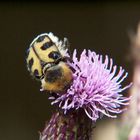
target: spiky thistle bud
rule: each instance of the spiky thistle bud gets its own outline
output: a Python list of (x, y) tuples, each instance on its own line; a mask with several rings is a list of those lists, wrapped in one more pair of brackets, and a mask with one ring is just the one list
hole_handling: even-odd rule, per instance
[(73, 111), (66, 115), (61, 112), (57, 112), (53, 114), (50, 120), (46, 125), (44, 129), (40, 134), (40, 140), (88, 140), (91, 135), (91, 131), (92, 123), (82, 111)]

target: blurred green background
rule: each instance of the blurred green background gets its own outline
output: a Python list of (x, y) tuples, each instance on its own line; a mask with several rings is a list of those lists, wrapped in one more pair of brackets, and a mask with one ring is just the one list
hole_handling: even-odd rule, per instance
[(90, 3), (86, 2), (81, 3), (59, 2), (38, 3), (36, 2), (10, 2), (4, 3), (0, 3), (0, 60), (1, 80), (0, 103), (0, 140), (38, 140), (39, 135), (38, 132), (44, 128), (45, 121), (49, 119), (53, 111), (53, 108), (48, 100), (48, 96), (46, 94), (39, 91), (40, 87), (40, 83), (32, 79), (26, 68), (25, 59), (25, 52), (32, 40), (38, 35), (45, 32), (52, 32), (61, 39), (66, 36), (69, 39), (72, 51), (75, 47), (79, 52), (84, 49), (90, 49), (104, 55), (108, 54), (110, 57), (114, 58), (114, 63), (123, 66), (130, 73), (126, 83), (132, 80), (132, 64), (126, 60), (126, 58), (130, 44), (128, 33), (131, 30), (135, 30), (140, 18), (140, 3), (136, 2), (130, 3), (114, 2), (94, 2)]

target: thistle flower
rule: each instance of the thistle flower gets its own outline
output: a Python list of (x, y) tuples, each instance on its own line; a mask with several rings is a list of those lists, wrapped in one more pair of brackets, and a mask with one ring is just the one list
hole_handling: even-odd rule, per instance
[(67, 113), (69, 110), (74, 109), (76, 110), (82, 108), (90, 119), (94, 121), (95, 121), (99, 118), (100, 118), (104, 115), (105, 115), (112, 118), (116, 118), (116, 115), (114, 115), (122, 112), (121, 105), (129, 105), (128, 101), (130, 100), (130, 97), (125, 97), (121, 94), (120, 93), (128, 88), (132, 85), (130, 84), (124, 87), (121, 86), (122, 81), (126, 78), (128, 74), (125, 70), (120, 67), (117, 74), (117, 67), (115, 64), (113, 67), (113, 61), (111, 58), (110, 60), (108, 56), (105, 56), (105, 60), (103, 60), (103, 56), (101, 55), (96, 54), (96, 53), (89, 50), (84, 50), (81, 55), (79, 61), (77, 57), (77, 52), (75, 49), (73, 55), (72, 59), (72, 63), (69, 62), (70, 67), (74, 70), (73, 75), (73, 81), (70, 87), (65, 93), (61, 94), (58, 93), (56, 98), (52, 96), (48, 99), (53, 99), (52, 104), (58, 104), (61, 109), (64, 110), (64, 113)]
[(133, 69), (133, 85), (130, 91), (130, 95), (134, 96), (133, 97), (131, 100), (130, 105), (127, 112), (123, 115), (122, 122), (121, 121), (122, 126), (123, 126), (121, 130), (120, 129), (118, 130), (123, 131), (127, 127), (129, 130), (127, 134), (126, 132), (127, 136), (126, 134), (127, 139), (132, 140), (140, 140), (140, 85), (140, 52), (138, 51), (140, 48), (140, 22), (137, 27), (137, 32), (132, 34), (130, 34), (131, 47), (130, 54), (130, 60), (133, 60), (134, 64)]
[[(87, 116), (82, 115), (82, 112), (80, 111), (76, 111), (66, 115), (65, 115), (61, 112), (57, 112), (53, 113), (53, 114), (49, 122), (47, 122), (44, 129), (40, 134), (40, 140), (86, 140), (90, 139), (92, 127), (91, 124), (92, 124), (87, 117)], [(81, 116), (79, 120), (79, 115)]]

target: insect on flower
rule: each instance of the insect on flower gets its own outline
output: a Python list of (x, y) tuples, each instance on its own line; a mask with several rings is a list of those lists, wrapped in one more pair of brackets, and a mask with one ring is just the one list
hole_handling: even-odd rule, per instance
[(120, 93), (131, 86), (133, 84), (131, 83), (124, 87), (122, 87), (121, 82), (126, 78), (128, 74), (125, 70), (120, 67), (119, 71), (116, 75), (117, 69), (117, 65), (113, 66), (113, 60), (106, 56), (104, 61), (102, 55), (97, 55), (96, 53), (89, 50), (84, 50), (81, 55), (79, 60), (76, 55), (77, 51), (75, 50), (73, 54), (72, 60), (73, 62), (68, 64), (74, 69), (73, 77), (73, 81), (72, 84), (68, 90), (63, 94), (58, 94), (58, 98), (52, 97), (49, 98), (53, 100), (51, 104), (55, 104), (57, 103), (61, 109), (63, 109), (66, 114), (69, 110), (73, 109), (78, 110), (76, 109), (83, 108), (88, 117), (94, 121), (95, 121), (99, 118), (100, 118), (104, 115), (109, 116), (107, 117), (117, 118), (115, 117), (117, 116), (112, 114), (117, 114), (122, 112), (121, 105), (129, 105), (128, 101), (130, 100), (130, 97), (125, 97), (121, 94)]
[(73, 52), (72, 61), (69, 61), (69, 56), (67, 46), (67, 39), (64, 38), (64, 41), (59, 41), (57, 37), (56, 37), (51, 33), (48, 34), (46, 33), (38, 36), (34, 39), (29, 48), (27, 52), (28, 53), (26, 61), (27, 61), (27, 65), (28, 69), (33, 76), (37, 79), (41, 81), (42, 86), (42, 90), (46, 90), (58, 96), (54, 96), (53, 97), (51, 93), (49, 99), (53, 99), (52, 104), (58, 104), (61, 109), (66, 113), (70, 110), (76, 110), (82, 108), (91, 120), (95, 121), (102, 116), (105, 115), (109, 117), (116, 118), (116, 115), (114, 115), (122, 112), (121, 105), (128, 105), (129, 103), (130, 97), (125, 97), (120, 93), (126, 89), (127, 89), (133, 84), (131, 83), (123, 88), (121, 82), (126, 78), (128, 74), (121, 66), (118, 73), (117, 67), (115, 64), (113, 67), (113, 60), (106, 56), (104, 60), (102, 55), (99, 55), (92, 51), (88, 50), (84, 50), (78, 60), (77, 56), (77, 52), (76, 50)]
[(66, 62), (68, 61), (69, 57), (68, 52), (67, 54), (68, 48), (68, 41), (65, 37), (64, 40), (65, 41), (59, 41), (57, 37), (56, 37), (51, 33), (45, 33), (38, 36), (34, 39), (30, 45), (29, 49), (27, 51), (27, 56), (26, 60), (28, 69), (32, 76), (41, 81), (42, 85), (42, 90), (45, 90), (51, 92), (64, 92), (70, 85), (72, 81), (72, 72), (70, 68)]

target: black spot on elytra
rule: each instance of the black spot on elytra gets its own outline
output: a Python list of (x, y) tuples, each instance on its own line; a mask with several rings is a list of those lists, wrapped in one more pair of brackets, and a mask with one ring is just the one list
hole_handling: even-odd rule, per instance
[(28, 63), (29, 68), (30, 70), (34, 62), (33, 58), (32, 57), (29, 61), (29, 65)]
[(54, 45), (54, 43), (50, 40), (48, 43), (48, 44), (50, 47)]
[(57, 68), (59, 69), (50, 70), (46, 72), (45, 77), (45, 81), (48, 82), (52, 83), (61, 78), (63, 74), (62, 73), (62, 68)]
[(46, 35), (42, 35), (44, 36), (40, 36), (36, 41), (37, 43), (38, 41), (38, 43), (43, 41), (45, 39)]
[(51, 41), (44, 43), (41, 47), (42, 50), (45, 50), (53, 45), (53, 42)]
[(50, 52), (48, 56), (50, 57), (48, 58), (57, 59), (61, 57), (59, 52), (53, 51), (51, 53)]
[(35, 69), (34, 71), (34, 75), (38, 80), (40, 78), (39, 73), (37, 69)]

